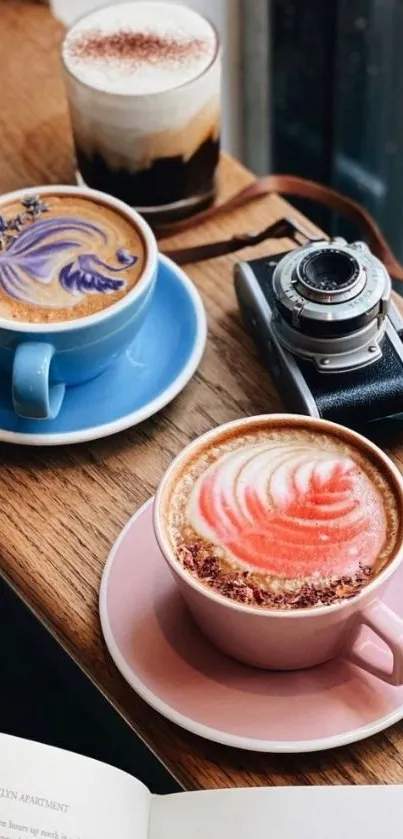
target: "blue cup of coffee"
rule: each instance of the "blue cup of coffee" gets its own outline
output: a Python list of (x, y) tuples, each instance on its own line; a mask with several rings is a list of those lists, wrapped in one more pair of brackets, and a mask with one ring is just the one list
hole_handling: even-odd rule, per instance
[(132, 343), (150, 308), (157, 275), (158, 253), (154, 234), (140, 215), (121, 201), (101, 192), (74, 186), (49, 186), (21, 190), (2, 196), (0, 200), (0, 369), (9, 379), (14, 409), (21, 418), (51, 419), (56, 417), (62, 405), (66, 388), (88, 381), (103, 372)]

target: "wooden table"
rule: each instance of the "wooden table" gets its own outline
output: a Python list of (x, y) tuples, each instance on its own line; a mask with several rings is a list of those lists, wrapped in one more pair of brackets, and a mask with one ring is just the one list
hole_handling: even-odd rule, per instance
[[(94, 682), (186, 788), (272, 784), (374, 783), (403, 781), (403, 731), (400, 725), (363, 743), (331, 752), (302, 756), (270, 756), (232, 750), (202, 740), (183, 731), (156, 714), (126, 685), (109, 658), (100, 633), (97, 602), (101, 573), (111, 545), (127, 519), (153, 492), (170, 459), (190, 440), (215, 425), (238, 417), (280, 409), (280, 401), (240, 324), (232, 287), (232, 265), (235, 258), (227, 257), (189, 268), (189, 272), (202, 294), (208, 315), (209, 339), (204, 359), (193, 380), (171, 406), (139, 427), (91, 444), (45, 450), (2, 445), (0, 460), (0, 497), (1, 569), (4, 576)], [(6, 191), (29, 185), (73, 182), (73, 155), (58, 53), (62, 30), (44, 6), (14, 0), (0, 1), (0, 48), (2, 76), (0, 119), (0, 189)], [(290, 211), (287, 203), (273, 196), (209, 225), (208, 229), (178, 236), (170, 246), (194, 243), (260, 227)], [(251, 175), (234, 161), (224, 158), (221, 169), (221, 193), (229, 193), (250, 181)], [(387, 440), (396, 461), (403, 453), (402, 441)], [(253, 256), (270, 251), (267, 244), (253, 251)], [(288, 243), (280, 242), (271, 249), (284, 249)], [(241, 257), (252, 256), (246, 249)]]

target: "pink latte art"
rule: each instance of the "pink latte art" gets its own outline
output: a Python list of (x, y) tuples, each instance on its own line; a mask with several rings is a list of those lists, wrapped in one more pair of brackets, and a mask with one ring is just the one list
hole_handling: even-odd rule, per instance
[(265, 608), (290, 609), (329, 605), (354, 596), (382, 570), (396, 551), (400, 519), (396, 490), (384, 467), (364, 446), (355, 447), (345, 435), (331, 435), (290, 423), (290, 427), (274, 423), (241, 427), (231, 434), (219, 436), (194, 454), (173, 480), (167, 500), (166, 525), (175, 555), (186, 571), (219, 594), (244, 604)]
[(286, 578), (354, 574), (361, 565), (373, 567), (386, 538), (386, 519), (381, 494), (351, 459), (334, 456), (313, 447), (296, 447), (287, 443), (269, 442), (233, 451), (223, 456), (198, 479), (189, 504), (189, 520), (199, 534), (225, 550), (246, 567), (268, 572)]

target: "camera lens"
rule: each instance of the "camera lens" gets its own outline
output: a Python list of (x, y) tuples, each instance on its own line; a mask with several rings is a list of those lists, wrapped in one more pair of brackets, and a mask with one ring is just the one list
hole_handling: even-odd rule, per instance
[[(326, 242), (322, 241), (309, 244), (288, 253), (280, 258), (271, 277), (271, 287), (275, 313), (272, 322), (272, 328), (286, 347), (295, 346), (303, 349), (311, 340), (316, 347), (319, 340), (347, 336), (365, 329), (374, 322), (375, 332), (385, 316), (391, 291), (391, 280), (382, 263), (374, 257), (364, 243), (357, 242), (350, 245), (342, 240)], [(322, 346), (317, 352), (325, 358), (331, 350)]]
[(316, 252), (309, 256), (300, 264), (298, 273), (300, 282), (314, 292), (326, 294), (339, 293), (353, 287), (359, 275), (359, 266), (356, 260), (348, 254), (338, 250), (325, 249)]

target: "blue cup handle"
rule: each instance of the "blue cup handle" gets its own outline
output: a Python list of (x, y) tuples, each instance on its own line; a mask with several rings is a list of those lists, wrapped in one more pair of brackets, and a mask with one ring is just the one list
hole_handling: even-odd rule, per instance
[(29, 342), (18, 345), (14, 357), (12, 375), (12, 398), (14, 410), (20, 417), (30, 419), (54, 419), (58, 414), (62, 404), (65, 392), (65, 384), (50, 385), (49, 378), (50, 364), (55, 351), (51, 344), (35, 342)]

